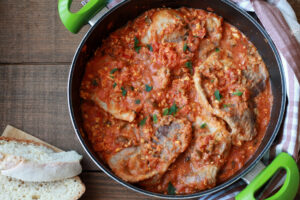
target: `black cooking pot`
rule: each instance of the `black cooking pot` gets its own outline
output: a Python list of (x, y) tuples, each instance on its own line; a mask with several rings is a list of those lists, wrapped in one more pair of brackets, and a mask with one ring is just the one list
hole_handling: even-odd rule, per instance
[[(222, 189), (232, 184), (248, 173), (260, 160), (264, 154), (270, 147), (274, 140), (279, 129), (284, 113), (286, 98), (285, 82), (284, 80), (282, 66), (279, 55), (271, 39), (264, 29), (247, 13), (239, 8), (234, 4), (226, 0), (144, 0), (129, 0), (121, 3), (107, 12), (101, 17), (96, 16), (90, 21), (93, 25), (84, 37), (77, 50), (74, 56), (69, 76), (68, 95), (69, 109), (72, 122), (77, 135), (83, 147), (91, 158), (100, 169), (117, 182), (133, 190), (147, 195), (164, 198), (174, 198), (178, 199), (193, 198), (212, 193)], [(83, 126), (80, 107), (81, 101), (79, 93), (81, 81), (84, 74), (86, 64), (93, 55), (96, 50), (101, 44), (102, 40), (107, 37), (110, 33), (123, 26), (130, 20), (132, 20), (147, 10), (162, 7), (178, 8), (183, 7), (197, 8), (207, 10), (208, 8), (224, 18), (224, 20), (235, 26), (248, 37), (248, 38), (256, 47), (266, 65), (270, 75), (271, 88), (274, 99), (271, 112), (271, 118), (264, 137), (260, 145), (255, 153), (247, 163), (233, 176), (225, 182), (211, 189), (187, 195), (167, 195), (155, 193), (144, 190), (117, 177), (101, 159), (97, 156), (88, 140), (85, 136)], [(84, 23), (94, 15), (91, 14), (87, 15), (87, 10), (93, 8), (89, 3), (81, 9), (86, 9), (73, 18), (70, 13), (69, 10), (71, 0), (59, 0), (59, 12), (62, 20), (66, 27), (73, 32), (77, 32)], [(94, 14), (103, 6), (102, 1), (98, 0), (99, 6), (93, 9)], [(95, 1), (91, 0), (96, 6)], [(81, 21), (76, 20), (81, 18)]]

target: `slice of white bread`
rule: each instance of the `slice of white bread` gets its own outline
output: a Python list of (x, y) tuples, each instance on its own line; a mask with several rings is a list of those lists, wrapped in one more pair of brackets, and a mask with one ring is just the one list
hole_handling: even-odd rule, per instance
[(72, 177), (76, 176), (81, 173), (82, 169), (80, 163), (82, 156), (78, 154), (74, 151), (62, 152), (56, 152), (48, 146), (35, 142), (25, 141), (0, 137), (0, 170), (1, 174), (7, 176), (19, 179), (25, 181), (43, 182), (44, 181), (54, 181)]
[(0, 175), (0, 199), (3, 200), (74, 200), (79, 199), (84, 192), (85, 188), (81, 181), (78, 177), (66, 179), (60, 181), (46, 182), (25, 182), (12, 178), (6, 176)]
[[(0, 174), (0, 199), (19, 200), (24, 199), (53, 200), (59, 199), (60, 200), (77, 200), (85, 191), (85, 187), (78, 176), (61, 180), (48, 182), (32, 182), (24, 181), (6, 176)], [(0, 155), (0, 167), (7, 169), (15, 169), (11, 166), (22, 166), (27, 168), (28, 166), (22, 165), (31, 159), (30, 163), (37, 163), (32, 160), (37, 160), (42, 163), (49, 160), (52, 162), (59, 161), (66, 156), (65, 162), (74, 161), (78, 156), (73, 153), (63, 152), (57, 154), (53, 154), (58, 150), (41, 143), (25, 140), (21, 140), (10, 138), (0, 137), (0, 150), (2, 157)], [(44, 171), (43, 179), (49, 179), (49, 175)], [(29, 170), (25, 174), (29, 175), (36, 172), (33, 170)], [(50, 156), (45, 156), (45, 154), (50, 154)], [(22, 170), (18, 172), (22, 175)], [(56, 162), (56, 165), (60, 162)], [(35, 164), (34, 168), (36, 168)]]

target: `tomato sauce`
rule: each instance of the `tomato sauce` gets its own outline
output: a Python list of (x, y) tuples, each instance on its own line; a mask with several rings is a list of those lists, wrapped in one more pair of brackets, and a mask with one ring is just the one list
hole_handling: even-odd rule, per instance
[[(165, 116), (188, 119), (193, 128), (191, 146), (200, 149), (208, 148), (210, 140), (215, 140), (213, 136), (201, 136), (201, 144), (196, 142), (196, 134), (208, 134), (209, 122), (196, 126), (197, 117), (207, 115), (217, 121), (227, 132), (231, 133), (233, 129), (225, 120), (211, 112), (199, 99), (199, 92), (195, 87), (195, 76), (196, 70), (201, 68), (212, 54), (221, 57), (220, 63), (221, 67), (212, 71), (208, 68), (202, 71), (202, 87), (213, 110), (220, 110), (231, 117), (235, 111), (251, 110), (254, 116), (256, 134), (248, 140), (232, 139), (232, 143), (228, 144), (226, 152), (217, 154), (213, 152), (206, 158), (202, 156), (200, 160), (208, 159), (218, 169), (215, 183), (202, 179), (194, 186), (187, 186), (180, 177), (185, 174), (189, 174), (194, 168), (191, 162), (193, 151), (189, 147), (174, 160), (170, 164), (167, 171), (159, 175), (159, 180), (153, 184), (146, 180), (134, 183), (153, 192), (169, 193), (170, 188), (174, 190), (176, 194), (187, 194), (210, 188), (227, 180), (235, 174), (251, 157), (261, 143), (270, 119), (271, 106), (273, 101), (268, 76), (264, 80), (264, 88), (254, 91), (249, 86), (256, 81), (247, 73), (250, 69), (257, 73), (265, 66), (255, 47), (241, 32), (218, 16), (212, 13), (197, 9), (181, 8), (177, 10), (167, 9), (151, 9), (108, 36), (102, 43), (86, 66), (84, 77), (81, 84), (80, 95), (83, 100), (81, 107), (84, 124), (84, 130), (95, 151), (103, 161), (107, 163), (113, 155), (132, 147), (139, 147), (149, 140), (153, 140), (156, 131), (155, 124), (159, 123)], [(153, 161), (149, 170), (156, 167), (158, 161)], [(217, 142), (212, 151), (217, 151), (219, 147)], [(197, 167), (205, 166), (207, 161)]]

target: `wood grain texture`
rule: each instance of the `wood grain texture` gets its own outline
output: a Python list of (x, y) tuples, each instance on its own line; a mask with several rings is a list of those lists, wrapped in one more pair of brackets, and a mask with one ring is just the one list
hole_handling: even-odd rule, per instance
[(79, 43), (88, 29), (88, 26), (84, 27), (78, 34), (73, 34), (66, 30), (59, 18), (57, 8), (57, 1), (23, 0), (2, 0), (0, 7), (0, 63), (20, 63), (43, 62), (48, 63), (67, 62), (71, 62), (72, 58)]
[(159, 199), (157, 198), (149, 197), (144, 195), (137, 192), (134, 192), (119, 184), (111, 179), (105, 174), (103, 173), (91, 172), (85, 173), (87, 172), (80, 174), (81, 179), (85, 183), (86, 187), (86, 193), (82, 196), (81, 200), (103, 200), (108, 199), (129, 200), (138, 200), (142, 199), (146, 200)]
[(96, 170), (97, 168), (85, 153), (78, 140), (73, 129), (68, 112), (67, 101), (67, 81), (69, 66), (67, 65), (0, 65), (0, 131), (3, 131), (7, 124), (10, 124), (16, 127), (64, 150), (74, 149), (84, 156), (83, 164), (84, 170)]

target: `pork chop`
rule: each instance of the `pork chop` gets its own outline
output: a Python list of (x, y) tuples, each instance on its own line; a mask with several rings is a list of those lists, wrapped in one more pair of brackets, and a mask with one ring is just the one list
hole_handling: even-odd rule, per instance
[[(250, 141), (257, 133), (255, 125), (255, 116), (253, 112), (253, 104), (249, 94), (258, 83), (265, 81), (265, 76), (261, 75), (260, 71), (255, 71), (248, 67), (245, 73), (241, 73), (241, 70), (236, 67), (231, 57), (228, 57), (225, 51), (221, 50), (219, 52), (214, 52), (201, 64), (195, 68), (194, 82), (198, 97), (198, 102), (208, 111), (226, 121), (231, 129), (231, 133), (235, 139), (233, 140), (235, 144), (240, 145), (242, 141)], [(225, 78), (229, 76), (229, 81)], [(256, 77), (253, 79), (248, 77)], [(248, 76), (244, 75), (248, 73)]]
[(117, 153), (113, 154), (108, 160), (108, 164), (115, 173), (124, 180), (130, 182), (136, 182), (150, 178), (156, 175), (160, 175), (164, 174), (170, 165), (175, 161), (179, 154), (185, 151), (191, 140), (192, 130), (190, 122), (185, 119), (176, 119), (171, 116), (165, 116), (155, 127), (155, 133), (151, 140), (144, 140), (139, 146), (126, 148)]

